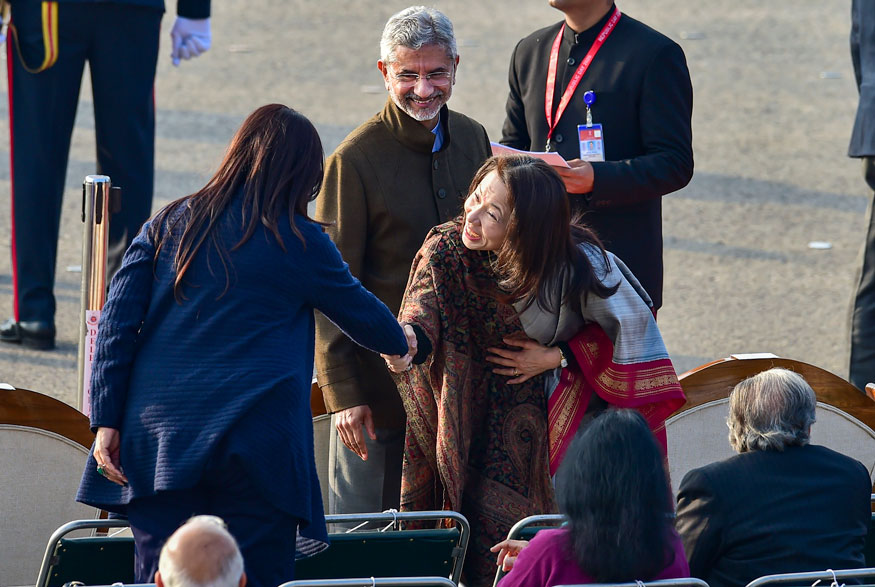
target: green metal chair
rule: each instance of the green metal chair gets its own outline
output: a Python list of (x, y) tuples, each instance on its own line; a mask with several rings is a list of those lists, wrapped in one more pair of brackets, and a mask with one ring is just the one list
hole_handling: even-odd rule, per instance
[[(299, 580), (351, 579), (358, 577), (399, 578), (448, 577), (456, 586), (460, 578), (470, 534), (470, 527), (465, 517), (458, 513), (449, 511), (409, 512), (336, 515), (325, 516), (327, 524), (353, 523), (361, 525), (378, 523), (385, 526), (382, 530), (330, 532), (331, 547), (316, 555), (296, 562), (295, 576)], [(451, 520), (455, 526), (451, 528), (413, 529), (399, 529), (412, 522), (436, 524), (439, 520)]]
[(285, 583), (279, 587), (455, 587), (455, 583), (446, 577), (423, 577), (377, 578), (371, 577), (369, 578), (337, 579), (313, 580), (299, 580)]
[[(546, 528), (554, 528), (560, 525), (566, 521), (566, 517), (562, 514), (540, 514), (526, 517), (514, 524), (508, 532), (507, 539), (518, 540), (530, 540), (539, 531)], [(500, 566), (496, 572), (493, 587), (497, 586), (498, 582), (506, 573)]]
[(85, 585), (108, 585), (118, 582), (127, 584), (134, 582), (134, 539), (130, 536), (111, 536), (66, 537), (76, 531), (101, 528), (128, 528), (129, 524), (127, 520), (107, 519), (103, 520), (80, 520), (67, 523), (56, 530), (49, 540), (40, 568), (35, 587), (60, 587), (70, 582), (79, 582)]
[[(331, 547), (313, 557), (297, 561), (295, 575), (298, 580), (352, 580), (356, 577), (374, 577), (407, 581), (429, 580), (433, 583), (411, 583), (418, 585), (443, 585), (433, 581), (442, 577), (453, 585), (458, 585), (470, 535), (469, 523), (461, 514), (447, 511), (413, 512), (336, 515), (325, 516), (329, 525), (342, 523), (367, 524), (380, 523), (384, 530), (338, 532), (330, 534)], [(128, 584), (134, 581), (133, 571), (134, 547), (133, 538), (128, 536), (93, 536), (78, 538), (67, 537), (71, 532), (99, 528), (125, 528), (130, 524), (125, 520), (81, 520), (65, 524), (55, 531), (48, 542), (35, 587), (61, 587), (72, 580), (88, 585), (106, 585), (118, 582)], [(440, 520), (451, 520), (455, 527), (402, 530), (401, 526), (414, 522), (435, 524)], [(377, 583), (398, 586), (407, 583)]]
[[(586, 587), (710, 587), (705, 581), (695, 578), (680, 578), (676, 579), (670, 579), (654, 580), (645, 582), (641, 581), (617, 583), (595, 584), (587, 584)], [(567, 585), (562, 587), (584, 587), (580, 585)]]
[(825, 587), (829, 587), (832, 582), (838, 584), (847, 579), (855, 579), (867, 577), (875, 577), (875, 567), (867, 567), (869, 568), (838, 570), (830, 570), (811, 572), (790, 573), (769, 575), (758, 578), (748, 583), (747, 587), (760, 587), (773, 584), (780, 585), (784, 584), (799, 585), (810, 585), (815, 581), (820, 580)]

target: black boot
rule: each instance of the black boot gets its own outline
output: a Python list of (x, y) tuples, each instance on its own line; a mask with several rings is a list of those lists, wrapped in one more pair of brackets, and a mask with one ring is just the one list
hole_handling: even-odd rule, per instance
[(0, 342), (17, 343), (29, 348), (44, 350), (54, 348), (56, 331), (54, 326), (51, 322), (45, 321), (25, 321), (17, 322), (11, 318), (0, 324)]

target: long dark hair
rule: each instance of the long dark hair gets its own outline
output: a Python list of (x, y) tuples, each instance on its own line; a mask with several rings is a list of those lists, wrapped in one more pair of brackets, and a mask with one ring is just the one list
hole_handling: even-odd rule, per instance
[(200, 191), (174, 201), (156, 214), (151, 225), (153, 241), (161, 234), (156, 249), (156, 259), (165, 245), (175, 247), (173, 266), (175, 272), (174, 295), (177, 301), (185, 299), (182, 291), (183, 279), (197, 253), (206, 241), (218, 251), (225, 273), (227, 290), (230, 284), (228, 270), (230, 262), (229, 253), (214, 229), (222, 214), (239, 191), (243, 190), (242, 223), (245, 234), (230, 250), (234, 251), (248, 241), (260, 224), (273, 234), (282, 250), (286, 249), (278, 227), (279, 216), (286, 214), (292, 231), (305, 245), (303, 236), (294, 224), (295, 213), (307, 218), (307, 204), (316, 197), (322, 185), (324, 153), (319, 135), (310, 121), (297, 111), (280, 104), (271, 104), (260, 107), (248, 116), (232, 139), (217, 172)]
[[(505, 241), (497, 252), (496, 268), (499, 278), (499, 285), (508, 293), (509, 301), (522, 302), (525, 308), (535, 301), (541, 309), (550, 312), (558, 311), (558, 303), (568, 304), (578, 312), (581, 298), (591, 292), (604, 299), (614, 293), (618, 286), (608, 288), (601, 283), (585, 253), (578, 245), (586, 243), (596, 247), (601, 253), (607, 267), (608, 261), (604, 248), (595, 233), (577, 220), (572, 221), (568, 197), (563, 181), (552, 167), (543, 161), (527, 155), (491, 157), (482, 165), (473, 178), (469, 192), (473, 192), (490, 172), (495, 171), (507, 189), (513, 213), (509, 217)], [(567, 277), (571, 282), (562, 300), (555, 299), (558, 287)]]
[(557, 474), (556, 485), (559, 507), (570, 519), (571, 554), (583, 570), (597, 582), (620, 582), (652, 579), (672, 561), (673, 552), (669, 543), (671, 516), (670, 492), (661, 452), (643, 417), (637, 411), (626, 409), (608, 409), (578, 433), (568, 450)]

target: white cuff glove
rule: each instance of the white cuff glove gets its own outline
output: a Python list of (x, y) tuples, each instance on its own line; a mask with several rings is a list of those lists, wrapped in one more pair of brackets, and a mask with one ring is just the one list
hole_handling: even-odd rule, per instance
[(211, 38), (210, 19), (190, 19), (178, 16), (171, 30), (172, 48), (171, 58), (174, 66), (178, 66), (181, 59), (188, 59), (196, 57), (210, 49), (211, 45)]
[(2, 24), (0, 24), (0, 45), (6, 42), (8, 30), (8, 27), (11, 21), (11, 10), (10, 6), (8, 2), (2, 2), (2, 13), (0, 13), (0, 18), (2, 18)]

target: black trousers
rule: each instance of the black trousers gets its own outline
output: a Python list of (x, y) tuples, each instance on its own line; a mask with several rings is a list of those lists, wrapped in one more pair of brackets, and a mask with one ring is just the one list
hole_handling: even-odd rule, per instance
[(55, 308), (53, 292), (58, 237), (69, 148), (85, 61), (90, 67), (96, 138), (96, 173), (110, 176), (113, 184), (123, 188), (122, 211), (112, 217), (110, 227), (110, 276), (119, 263), (122, 254), (151, 212), (154, 177), (154, 85), (162, 11), (151, 8), (106, 2), (80, 3), (56, 3), (57, 61), (46, 70), (34, 74), (26, 70), (40, 65), (45, 55), (42, 23), (32, 9), (40, 3), (20, 2), (13, 4), (12, 19), (18, 33), (18, 42), (7, 42), (7, 63), (9, 80), (11, 155), (12, 217), (12, 259), (14, 316), (17, 321), (54, 321)]
[(190, 489), (174, 491), (159, 491), (156, 495), (132, 500), (128, 505), (127, 512), (135, 542), (135, 583), (154, 583), (154, 574), (157, 569), (162, 546), (174, 531), (190, 517), (201, 514), (217, 515), (225, 521), (229, 531), (235, 538), (243, 555), (248, 587), (275, 587), (294, 578), (296, 539), (299, 520), (272, 505), (251, 482), (238, 458), (219, 447), (213, 459), (209, 462), (200, 482)]
[[(859, 273), (859, 277), (851, 314), (851, 345), (849, 371), (849, 381), (862, 390), (868, 382), (875, 382), (875, 194), (869, 208), (869, 219), (866, 240), (863, 252), (863, 261)], [(865, 157), (863, 160), (865, 180), (871, 189), (875, 191), (875, 157)]]

